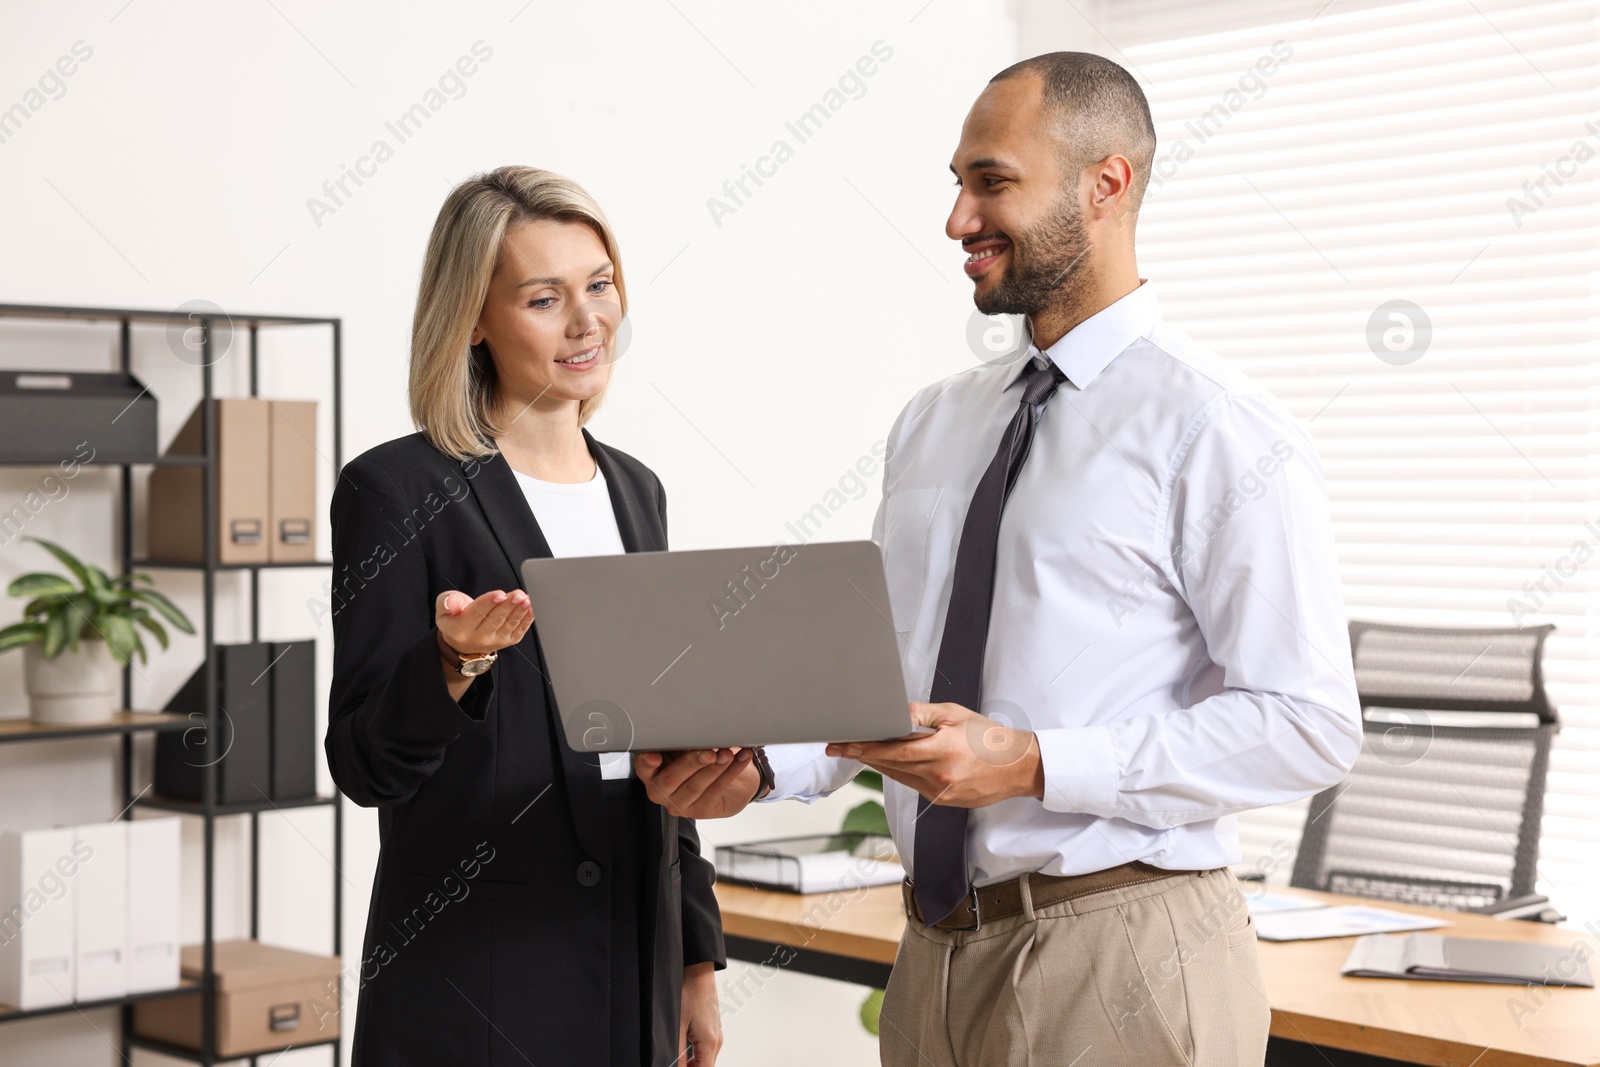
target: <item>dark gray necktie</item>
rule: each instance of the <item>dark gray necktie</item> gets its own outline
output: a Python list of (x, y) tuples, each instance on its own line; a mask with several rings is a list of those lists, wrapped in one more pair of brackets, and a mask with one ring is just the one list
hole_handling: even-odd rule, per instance
[[(1020, 405), (1005, 431), (996, 454), (977, 485), (965, 517), (956, 560), (953, 583), (930, 696), (932, 703), (952, 702), (979, 711), (983, 662), (991, 615), (998, 535), (1004, 504), (1029, 453), (1037, 422), (1044, 406), (1064, 376), (1052, 363), (1029, 371)], [(968, 809), (934, 804), (919, 796), (914, 855), (914, 893), (924, 924), (933, 925), (949, 915), (970, 893), (966, 847)]]

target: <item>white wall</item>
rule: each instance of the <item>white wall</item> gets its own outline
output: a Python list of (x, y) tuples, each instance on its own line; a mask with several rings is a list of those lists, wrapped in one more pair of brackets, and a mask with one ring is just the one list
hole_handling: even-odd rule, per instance
[[(636, 0), (602, 7), (550, 3), (322, 5), (293, 0), (256, 4), (105, 0), (91, 4), (9, 6), (0, 17), (0, 110), (12, 107), (80, 40), (93, 54), (0, 145), (0, 301), (168, 308), (200, 298), (231, 311), (338, 315), (346, 322), (345, 456), (407, 431), (402, 376), (420, 251), (450, 183), (504, 162), (544, 165), (583, 182), (611, 214), (626, 258), (635, 335), (594, 431), (655, 467), (668, 487), (676, 548), (768, 542), (825, 494), (880, 437), (915, 387), (972, 364), (965, 337), (971, 306), (956, 247), (941, 232), (952, 194), (947, 166), (966, 108), (990, 75), (1016, 58), (1018, 27), (1003, 0), (839, 0), (756, 5), (720, 0)], [(726, 1065), (876, 1064), (875, 1046), (854, 1020), (861, 989), (784, 974), (729, 1017)], [(0, 747), (0, 829), (109, 817), (120, 807), (109, 741)], [(264, 936), (313, 950), (327, 944), (331, 846), (326, 813), (307, 810), (268, 828)], [(0, 1067), (111, 1063), (112, 1011), (0, 1026)], [(103, 562), (114, 559), (112, 474), (88, 471), (28, 526)], [(0, 323), (0, 365), (106, 367), (112, 332)], [(195, 373), (173, 357), (159, 329), (138, 336), (136, 369), (162, 401), (163, 434), (173, 433), (194, 401)], [(857, 792), (808, 807), (783, 804), (702, 829), (708, 843), (833, 827)], [(373, 814), (350, 808), (344, 861), (346, 956), (357, 959), (376, 846)], [(322, 336), (269, 339), (265, 388), (283, 397), (320, 395)], [(266, 636), (321, 636), (325, 684), (329, 628), (305, 608), (317, 578), (267, 575)], [(812, 140), (800, 145), (784, 130), (880, 40), (894, 52)], [(480, 40), (493, 54), (406, 144), (384, 130)], [(228, 828), (219, 837), (218, 937), (247, 931), (244, 838)], [(795, 156), (719, 226), (706, 204), (783, 137)], [(331, 213), (314, 220), (306, 203), (383, 138), (394, 154)], [(144, 670), (135, 692), (146, 707), (163, 703), (198, 660), (191, 640)], [(874, 504), (871, 492), (839, 509), (821, 537), (846, 540), (867, 534)], [(218, 639), (246, 637), (241, 579), (223, 579)], [(0, 716), (25, 715), (18, 656), (0, 656)], [(38, 550), (15, 541), (0, 548), (0, 581), (45, 562)], [(24, 497), (43, 472), (0, 469), (0, 511)], [(199, 936), (198, 828), (188, 841), (190, 936)], [(1026, 54), (1063, 46), (1059, 25), (1020, 36)], [(163, 584), (194, 609), (199, 581), (182, 575)], [(0, 601), (0, 624), (15, 618), (18, 605)], [(277, 1063), (323, 1063), (312, 1051)], [(218, 376), (235, 375), (238, 348)]]

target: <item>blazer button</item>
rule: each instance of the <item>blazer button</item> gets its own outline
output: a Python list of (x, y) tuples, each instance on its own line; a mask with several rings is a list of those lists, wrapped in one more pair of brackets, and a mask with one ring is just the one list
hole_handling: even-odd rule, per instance
[(585, 861), (576, 866), (576, 878), (581, 885), (591, 887), (599, 883), (602, 876), (602, 869), (598, 864), (592, 861)]

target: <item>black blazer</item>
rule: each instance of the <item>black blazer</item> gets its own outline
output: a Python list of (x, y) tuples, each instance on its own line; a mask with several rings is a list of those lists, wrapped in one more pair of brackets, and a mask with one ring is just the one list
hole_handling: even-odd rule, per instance
[[(536, 625), (455, 703), (446, 689), (433, 631), (433, 606), (439, 592), (520, 588), (522, 560), (552, 555), (509, 466), (501, 455), (457, 463), (417, 434), (378, 446), (345, 465), (332, 501), (335, 660), (326, 748), (334, 780), (355, 803), (378, 808), (381, 848), (360, 967), (346, 961), (345, 974), (360, 973), (360, 1002), (353, 1049), (357, 1065), (600, 1064), (608, 1059), (610, 908), (605, 873), (610, 857), (598, 766), (566, 747), (544, 672)], [(682, 970), (697, 962), (726, 966), (711, 864), (702, 857), (695, 825), (651, 803), (647, 819), (646, 896), (655, 905), (638, 919), (651, 944), (653, 1040), (649, 1063), (666, 1066), (677, 1058)], [(629, 552), (666, 549), (665, 497), (657, 476), (639, 462), (585, 434), (585, 441), (607, 481), (623, 544)]]

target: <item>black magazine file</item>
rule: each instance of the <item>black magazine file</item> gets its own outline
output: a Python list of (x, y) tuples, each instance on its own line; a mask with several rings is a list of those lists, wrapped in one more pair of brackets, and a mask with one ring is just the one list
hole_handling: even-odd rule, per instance
[(161, 733), (156, 742), (154, 792), (171, 799), (201, 801), (206, 765), (217, 764), (217, 802), (233, 804), (304, 799), (315, 794), (317, 751), (315, 719), (315, 641), (273, 643), (217, 644), (218, 725), (216, 738), (210, 737), (204, 726), (204, 667), (197, 669), (165, 709), (190, 716), (194, 723), (186, 730)]

